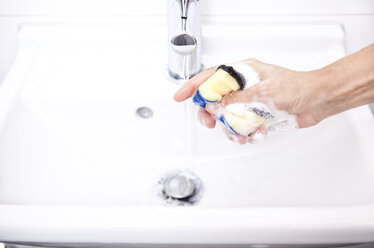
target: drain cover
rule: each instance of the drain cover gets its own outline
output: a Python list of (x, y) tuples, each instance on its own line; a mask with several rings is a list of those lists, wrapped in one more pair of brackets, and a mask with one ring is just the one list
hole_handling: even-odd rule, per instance
[(199, 177), (189, 171), (181, 171), (177, 172), (171, 173), (161, 179), (159, 183), (161, 190), (160, 189), (161, 196), (168, 204), (177, 205), (191, 205), (195, 203), (200, 199), (202, 190), (202, 183)]
[(186, 175), (182, 174), (178, 174), (166, 179), (164, 183), (164, 188), (165, 194), (169, 196), (177, 199), (181, 199), (189, 197), (194, 194), (196, 187), (194, 180)]

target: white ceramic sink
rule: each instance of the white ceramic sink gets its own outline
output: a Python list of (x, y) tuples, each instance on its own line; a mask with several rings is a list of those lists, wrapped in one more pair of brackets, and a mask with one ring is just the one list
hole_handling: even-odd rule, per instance
[[(333, 117), (312, 128), (272, 136), (262, 144), (241, 146), (225, 139), (218, 128), (209, 130), (199, 125), (195, 116), (197, 109), (190, 101), (184, 104), (174, 103), (172, 96), (179, 86), (167, 78), (165, 24), (160, 24), (48, 26), (26, 25), (20, 29), (18, 56), (0, 90), (0, 241), (43, 244), (87, 245), (108, 244), (156, 244), (265, 245), (342, 244), (374, 242), (374, 120), (368, 107), (362, 107)], [(205, 25), (203, 32), (203, 61), (206, 66), (252, 57), (298, 70), (311, 70), (325, 65), (344, 55), (344, 33), (339, 25), (236, 24), (218, 19), (214, 24)], [(168, 206), (159, 195), (158, 182), (166, 173), (185, 169), (192, 171), (202, 179), (204, 187), (200, 201), (192, 206)], [(136, 110), (143, 105), (153, 110), (153, 117), (144, 120), (136, 115)], [(232, 25), (225, 34), (220, 33), (222, 25)]]

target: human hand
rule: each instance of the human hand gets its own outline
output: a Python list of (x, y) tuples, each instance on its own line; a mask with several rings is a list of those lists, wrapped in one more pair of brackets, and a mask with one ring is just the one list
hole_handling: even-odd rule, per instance
[[(305, 72), (295, 71), (277, 66), (264, 63), (254, 59), (250, 59), (242, 61), (250, 66), (259, 74), (260, 82), (245, 90), (233, 92), (224, 96), (222, 100), (218, 103), (212, 104), (207, 104), (206, 110), (200, 109), (198, 115), (200, 122), (208, 128), (212, 128), (216, 125), (215, 115), (215, 111), (220, 108), (232, 103), (247, 103), (253, 101), (271, 100), (272, 103), (277, 110), (283, 110), (290, 114), (295, 115), (299, 128), (303, 128), (315, 125), (324, 119), (328, 117), (358, 106), (374, 102), (374, 60), (372, 59), (374, 55), (374, 43), (327, 66), (317, 70)], [(187, 82), (175, 93), (174, 98), (177, 102), (183, 101), (193, 96), (200, 85), (206, 81), (216, 71), (216, 67), (212, 67), (200, 73)], [(237, 138), (239, 143), (251, 142), (251, 135), (253, 138), (254, 133), (250, 134), (248, 138), (234, 134), (225, 129), (225, 133), (232, 139)], [(266, 134), (266, 130), (260, 128), (254, 132), (262, 134)]]
[[(299, 72), (290, 70), (277, 66), (264, 63), (254, 59), (249, 59), (242, 62), (251, 66), (259, 75), (260, 83), (244, 90), (233, 92), (225, 96), (219, 103), (207, 104), (206, 109), (199, 109), (198, 118), (201, 124), (209, 128), (214, 128), (216, 124), (215, 116), (219, 109), (233, 103), (248, 103), (253, 101), (270, 100), (276, 109), (285, 111), (289, 113), (297, 116), (298, 124), (300, 128), (314, 125), (320, 121), (318, 111), (312, 112), (313, 98), (309, 97), (310, 87), (312, 84), (313, 77), (310, 72)], [(216, 67), (212, 67), (200, 73), (184, 84), (174, 95), (174, 99), (179, 102), (187, 99), (193, 96), (200, 85), (206, 81), (216, 71)], [(265, 136), (267, 132), (265, 128), (259, 127), (247, 137), (235, 134), (224, 128), (223, 130), (230, 140), (235, 140), (239, 143), (243, 144), (249, 142), (253, 143), (255, 135), (259, 134)]]
[[(316, 83), (319, 79), (317, 71), (305, 72), (300, 72), (269, 64), (264, 63), (254, 59), (249, 59), (241, 62), (243, 62), (250, 66), (259, 74), (260, 82), (247, 89), (234, 92), (226, 95), (219, 103), (207, 104), (205, 109), (200, 109), (198, 113), (198, 118), (201, 124), (209, 128), (214, 128), (216, 124), (215, 116), (219, 109), (233, 103), (249, 103), (255, 101), (270, 101), (277, 110), (283, 110), (288, 113), (296, 116), (299, 128), (313, 126), (323, 119), (323, 111), (321, 111), (321, 105), (318, 99), (318, 84)], [(200, 85), (206, 81), (216, 71), (216, 67), (212, 67), (200, 73), (187, 82), (175, 93), (174, 98), (177, 102), (183, 101), (193, 96)], [(254, 136), (258, 134), (266, 135), (266, 128), (260, 127), (246, 137), (235, 134), (224, 128), (224, 133), (232, 140), (236, 140), (242, 144), (254, 141)]]

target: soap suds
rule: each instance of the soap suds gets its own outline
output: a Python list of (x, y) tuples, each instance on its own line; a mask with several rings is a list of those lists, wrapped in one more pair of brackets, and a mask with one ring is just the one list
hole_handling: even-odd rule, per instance
[(235, 63), (230, 65), (244, 77), (246, 84), (245, 82), (244, 90), (247, 89), (260, 82), (260, 79), (258, 74), (252, 67), (245, 63), (241, 62), (237, 63)]
[(267, 131), (266, 133), (262, 132), (259, 130), (257, 130), (253, 135), (249, 136), (248, 141), (248, 142), (253, 144), (261, 142), (264, 140), (267, 134)]
[[(276, 109), (270, 98), (263, 101), (268, 103), (267, 104), (257, 101), (249, 103), (235, 103), (227, 105), (224, 109), (224, 111), (228, 111), (240, 116), (243, 116), (246, 111), (252, 111), (257, 115), (267, 120), (263, 125), (258, 126), (257, 128), (264, 128), (267, 132), (261, 132), (257, 131), (249, 137), (249, 142), (254, 143), (261, 142), (267, 134), (270, 134), (274, 132), (281, 132), (293, 130), (297, 129), (298, 127), (297, 119), (295, 115), (292, 115), (285, 111)], [(225, 128), (230, 131), (229, 127)]]
[[(253, 143), (262, 141), (269, 133), (293, 130), (298, 128), (297, 117), (282, 110), (278, 110), (271, 99), (254, 99), (254, 101), (247, 103), (235, 103), (224, 106), (219, 102), (211, 103), (207, 102), (203, 105), (209, 113), (220, 123), (223, 128), (223, 131), (229, 139), (234, 142), (243, 143), (243, 140)], [(243, 78), (245, 82), (243, 90), (250, 88), (260, 82), (259, 74), (249, 65), (243, 62), (227, 64), (235, 69)], [(230, 112), (236, 116), (231, 115), (226, 112)], [(205, 120), (200, 120), (203, 125)], [(235, 134), (237, 133), (242, 135)]]
[[(255, 99), (255, 101), (248, 103), (236, 103), (230, 104), (224, 107), (225, 108), (216, 106), (221, 104), (217, 103), (215, 107), (216, 111), (214, 113), (220, 116), (226, 111), (228, 111), (240, 116), (243, 116), (248, 110), (265, 119), (266, 119), (266, 122), (260, 126), (248, 137), (248, 141), (251, 143), (261, 142), (266, 137), (268, 133), (287, 131), (297, 129), (298, 127), (296, 116), (290, 114), (285, 111), (277, 109), (271, 99)], [(234, 69), (241, 73), (244, 78), (246, 83), (244, 89), (247, 89), (260, 82), (259, 74), (250, 66), (243, 62), (230, 64)], [(226, 127), (227, 131), (225, 132), (227, 136), (229, 136), (230, 140), (237, 141), (236, 135), (231, 131), (229, 127)], [(258, 129), (264, 129), (266, 132), (262, 132)], [(234, 134), (230, 137), (227, 132)]]

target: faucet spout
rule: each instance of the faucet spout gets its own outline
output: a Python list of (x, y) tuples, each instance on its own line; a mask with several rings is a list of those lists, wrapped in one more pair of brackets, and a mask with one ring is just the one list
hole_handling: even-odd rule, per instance
[[(168, 60), (169, 74), (176, 79), (185, 79), (186, 72), (184, 71), (189, 70), (188, 76), (191, 77), (201, 71), (201, 60), (200, 56), (201, 50), (201, 16), (199, 4), (199, 0), (168, 0), (168, 41), (170, 42), (168, 48)], [(188, 61), (188, 65), (186, 65), (186, 61)], [(188, 55), (188, 60), (186, 58)]]
[(179, 0), (181, 8), (181, 18), (187, 18), (188, 9), (190, 2), (190, 0)]
[(173, 37), (171, 41), (171, 46), (175, 52), (183, 56), (187, 56), (193, 54), (196, 49), (197, 44), (197, 40), (192, 36), (186, 33), (182, 33)]
[(182, 31), (184, 31), (186, 32), (187, 19), (188, 13), (188, 9), (190, 5), (190, 0), (179, 0), (180, 5), (181, 9), (181, 25)]

